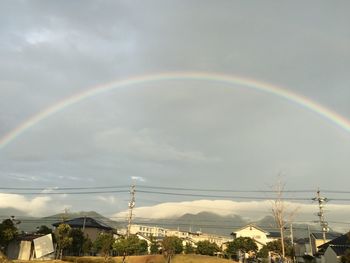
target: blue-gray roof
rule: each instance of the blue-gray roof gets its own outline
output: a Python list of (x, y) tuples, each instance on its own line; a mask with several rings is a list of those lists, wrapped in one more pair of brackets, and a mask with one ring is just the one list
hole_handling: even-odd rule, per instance
[(90, 217), (78, 217), (80, 218), (76, 218), (69, 220), (67, 220), (63, 222), (59, 222), (52, 224), (52, 225), (56, 227), (63, 223), (67, 224), (72, 227), (75, 228), (81, 228), (85, 227), (90, 228), (94, 228), (106, 230), (112, 230), (113, 228), (109, 226), (102, 222), (96, 220)]

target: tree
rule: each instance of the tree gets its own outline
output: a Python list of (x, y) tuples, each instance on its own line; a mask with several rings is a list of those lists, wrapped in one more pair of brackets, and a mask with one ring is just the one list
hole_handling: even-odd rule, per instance
[(184, 250), (185, 254), (193, 254), (195, 252), (195, 248), (193, 246), (190, 242), (187, 242), (185, 245), (185, 246)]
[[(281, 257), (282, 255), (282, 249), (281, 242), (278, 240), (273, 240), (275, 241), (268, 242), (266, 245), (266, 246), (268, 249), (268, 250), (280, 255)], [(292, 256), (293, 252), (292, 244), (291, 244), (290, 240), (286, 240), (282, 243), (284, 243), (285, 253), (286, 256)]]
[(297, 210), (296, 208), (292, 211), (291, 212), (287, 212), (287, 208), (285, 203), (283, 199), (284, 185), (281, 181), (280, 177), (279, 177), (277, 182), (275, 186), (274, 185), (274, 190), (276, 194), (276, 199), (272, 201), (272, 213), (275, 220), (275, 222), (280, 232), (281, 237), (280, 241), (281, 245), (281, 253), (282, 259), (284, 259), (286, 254), (285, 251), (285, 247), (284, 230), (287, 224), (291, 222), (292, 218), (295, 214)]
[(230, 255), (237, 255), (237, 252), (240, 251), (244, 253), (248, 253), (252, 252), (256, 253), (258, 251), (258, 247), (257, 246), (253, 239), (249, 237), (238, 237), (232, 241), (227, 243), (226, 253)]
[(70, 254), (76, 256), (80, 256), (85, 240), (87, 239), (81, 229), (72, 228), (69, 233), (69, 235), (72, 239), (72, 242), (70, 246)]
[(216, 243), (212, 243), (207, 240), (203, 241), (201, 241), (197, 242), (197, 250), (196, 250), (198, 254), (205, 255), (213, 256), (215, 252), (221, 251), (220, 250), (220, 249)]
[(127, 238), (122, 237), (118, 239), (113, 246), (113, 250), (117, 252), (118, 255), (142, 255), (147, 253), (148, 251), (148, 245), (146, 241), (145, 240), (141, 240), (135, 235), (131, 235)]
[(45, 225), (41, 225), (41, 226), (37, 228), (36, 234), (41, 234), (45, 235), (50, 234), (52, 233), (52, 229), (48, 227)]
[(264, 258), (262, 259), (267, 258), (268, 258), (269, 254), (269, 247), (268, 249), (267, 245), (265, 245), (258, 251), (257, 256), (259, 258)]
[(90, 255), (92, 251), (93, 245), (93, 244), (90, 238), (89, 237), (85, 237), (84, 242), (82, 248), (83, 255)]
[(156, 239), (151, 235), (150, 238), (151, 243), (150, 246), (150, 253), (153, 254), (158, 254), (160, 249), (160, 246)]
[(93, 245), (94, 249), (99, 253), (106, 258), (109, 257), (110, 253), (111, 249), (112, 250), (115, 240), (112, 234), (108, 233), (101, 233), (94, 242)]
[(173, 256), (173, 255), (182, 253), (183, 249), (182, 240), (179, 238), (175, 236), (167, 236), (169, 237), (165, 237), (162, 242), (163, 254), (166, 258), (167, 262), (170, 263)]
[(5, 252), (8, 245), (18, 234), (17, 228), (15, 226), (12, 220), (10, 219), (4, 219), (0, 225), (0, 251), (1, 249), (4, 253)]
[(71, 227), (67, 224), (61, 223), (57, 228), (55, 234), (57, 243), (58, 251), (59, 254), (56, 256), (58, 257), (61, 259), (62, 259), (63, 253), (63, 251), (69, 247), (72, 243), (73, 242), (73, 238), (70, 235)]

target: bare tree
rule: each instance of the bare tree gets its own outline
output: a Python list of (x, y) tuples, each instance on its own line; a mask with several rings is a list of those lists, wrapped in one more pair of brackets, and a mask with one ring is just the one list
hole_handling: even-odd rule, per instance
[(292, 210), (288, 209), (288, 207), (285, 202), (283, 198), (284, 189), (285, 185), (279, 176), (277, 181), (273, 188), (274, 191), (276, 195), (275, 199), (272, 202), (272, 213), (276, 224), (280, 232), (281, 238), (281, 243), (282, 257), (284, 261), (285, 255), (284, 230), (286, 226), (286, 225), (291, 224), (292, 221), (298, 209), (299, 208), (295, 208)]

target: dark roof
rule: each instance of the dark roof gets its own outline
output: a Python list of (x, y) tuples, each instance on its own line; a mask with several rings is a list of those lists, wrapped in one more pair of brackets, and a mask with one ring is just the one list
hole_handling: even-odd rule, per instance
[[(342, 235), (341, 233), (333, 232), (330, 232), (326, 233), (326, 239), (328, 240), (332, 240)], [(311, 233), (315, 238), (316, 239), (323, 239), (323, 233), (321, 232), (314, 232), (312, 233)]]
[(268, 233), (267, 237), (276, 238), (280, 238), (281, 236), (280, 232), (276, 231), (269, 231), (269, 235)]
[(333, 250), (336, 254), (337, 256), (341, 256), (345, 255), (345, 251), (349, 249), (350, 249), (350, 246), (332, 246), (331, 244), (330, 248), (333, 249)]
[(67, 224), (74, 228), (83, 228), (84, 226), (87, 228), (94, 228), (106, 230), (110, 230), (114, 229), (107, 225), (102, 222), (96, 220), (90, 217), (79, 217), (81, 218), (76, 218), (62, 222), (59, 222), (52, 224), (55, 228), (56, 227), (63, 223)]
[(326, 243), (319, 246), (318, 245), (319, 250), (324, 251), (326, 250), (328, 246), (332, 245), (333, 246), (350, 246), (350, 244), (349, 233), (348, 233), (337, 237), (338, 238), (333, 239), (330, 241)]

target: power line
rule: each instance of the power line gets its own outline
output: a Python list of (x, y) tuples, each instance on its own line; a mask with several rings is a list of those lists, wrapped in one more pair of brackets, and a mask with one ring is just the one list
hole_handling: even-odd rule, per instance
[[(137, 187), (140, 189), (153, 189), (164, 190), (185, 191), (208, 192), (215, 192), (238, 193), (275, 193), (275, 190), (252, 190), (230, 189), (208, 188), (195, 188), (177, 187), (157, 186), (145, 185), (141, 185)], [(98, 186), (76, 187), (58, 187), (54, 186), (40, 187), (0, 187), (0, 190), (30, 191), (34, 190), (41, 191), (49, 190), (54, 191), (77, 190), (95, 190), (112, 189), (129, 188), (129, 185), (116, 185), (112, 186), (111, 185), (107, 186)], [(284, 193), (314, 193), (314, 189), (292, 189), (290, 190), (284, 190)], [(350, 193), (350, 191), (336, 190), (321, 190), (325, 193), (346, 194)]]

